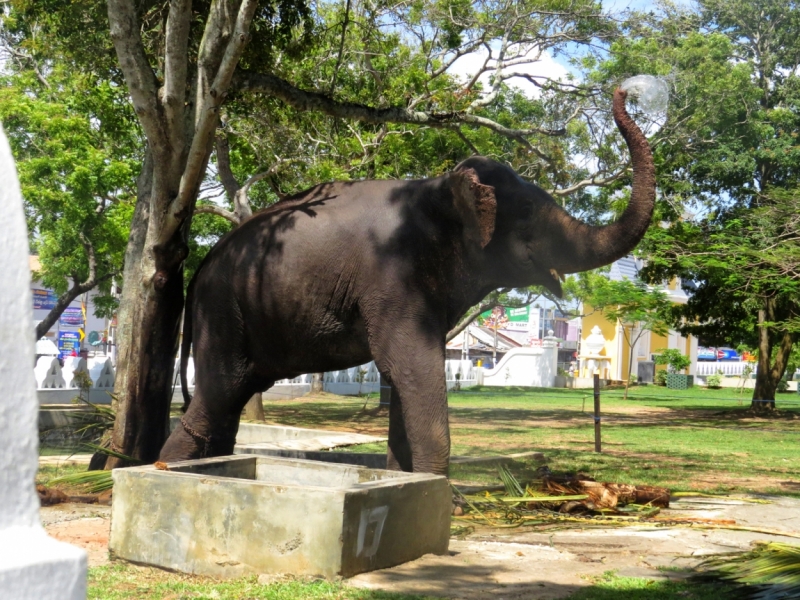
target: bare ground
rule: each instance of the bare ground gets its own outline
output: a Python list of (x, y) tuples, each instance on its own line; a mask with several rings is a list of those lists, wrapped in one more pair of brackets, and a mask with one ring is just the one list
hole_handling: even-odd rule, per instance
[[(800, 537), (800, 500), (772, 496), (770, 504), (751, 504), (735, 498), (720, 499), (690, 498), (678, 500), (667, 514), (710, 519), (731, 519), (744, 528), (779, 531), (786, 535), (769, 534), (762, 531), (641, 526), (610, 529), (582, 529), (577, 526), (559, 530), (479, 528), (464, 538), (451, 538), (449, 554), (442, 556), (427, 555), (417, 560), (392, 568), (359, 575), (348, 581), (352, 586), (467, 600), (495, 597), (507, 600), (528, 598), (547, 599), (564, 598), (580, 588), (590, 584), (589, 577), (614, 569), (623, 575), (653, 579), (685, 577), (677, 568), (691, 567), (710, 554), (748, 549), (755, 540), (776, 540), (797, 544)], [(87, 549), (90, 567), (109, 564), (107, 546), (110, 524), (110, 508), (96, 506), (65, 504), (41, 509), (42, 520), (48, 533), (59, 540)]]

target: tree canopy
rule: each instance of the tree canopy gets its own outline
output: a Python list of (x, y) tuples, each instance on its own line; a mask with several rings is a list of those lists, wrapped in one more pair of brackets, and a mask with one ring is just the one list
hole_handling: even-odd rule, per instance
[[(673, 9), (632, 31), (632, 35), (614, 42), (614, 57), (600, 71), (609, 74), (636, 66), (642, 70), (671, 76), (675, 93), (669, 122), (658, 132), (655, 151), (661, 196), (657, 217), (662, 223), (653, 227), (641, 250), (650, 261), (643, 274), (651, 283), (679, 276), (691, 295), (688, 303), (673, 310), (673, 324), (682, 332), (695, 334), (706, 344), (746, 344), (758, 350), (759, 364), (754, 400), (774, 400), (776, 387), (785, 372), (797, 334), (796, 320), (800, 303), (797, 272), (791, 264), (798, 252), (796, 219), (800, 148), (795, 140), (800, 132), (800, 79), (797, 74), (800, 57), (800, 42), (791, 32), (800, 17), (796, 3), (775, 1), (700, 0), (697, 12)], [(774, 403), (754, 402), (753, 409), (774, 407)]]

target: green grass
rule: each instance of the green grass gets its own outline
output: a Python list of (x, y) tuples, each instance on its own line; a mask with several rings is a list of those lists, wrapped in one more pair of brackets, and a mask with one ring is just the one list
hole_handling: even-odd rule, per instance
[[(352, 588), (343, 582), (289, 578), (261, 584), (255, 576), (221, 581), (205, 577), (188, 575), (119, 562), (108, 566), (90, 568), (87, 599), (92, 600), (179, 600), (189, 599), (218, 600), (296, 600), (423, 600), (430, 597)], [(728, 596), (733, 587), (726, 584), (655, 580), (640, 578), (621, 577), (610, 571), (589, 580), (591, 585), (569, 596), (569, 600), (674, 600), (682, 599), (701, 600), (716, 600)]]
[(125, 563), (116, 563), (109, 566), (89, 568), (88, 600), (179, 600), (189, 599), (218, 600), (293, 600), (298, 599), (321, 600), (419, 600), (425, 597), (352, 588), (340, 582), (291, 579), (270, 583), (260, 584), (255, 576), (222, 581), (209, 578), (169, 572), (153, 568), (141, 567)]
[[(88, 600), (182, 600), (187, 599), (246, 600), (423, 600), (430, 597), (352, 588), (342, 581), (329, 581), (288, 578), (268, 583), (259, 583), (256, 577), (246, 577), (223, 581), (123, 563), (115, 563), (109, 566), (89, 568)], [(569, 596), (569, 600), (673, 600), (681, 599), (716, 600), (726, 596), (733, 588), (726, 584), (700, 584), (693, 582), (653, 580), (640, 578), (621, 577), (610, 571), (589, 580), (591, 585)]]
[(655, 580), (640, 578), (621, 577), (612, 572), (607, 572), (602, 575), (591, 579), (592, 585), (569, 596), (569, 600), (708, 600), (718, 600), (729, 596), (733, 586), (721, 584), (701, 584), (679, 581)]
[[(622, 389), (602, 389), (601, 404), (603, 454), (594, 453), (593, 400), (591, 390), (503, 388), (476, 388), (449, 394), (452, 455), (480, 456), (535, 451), (544, 452), (548, 466), (554, 471), (583, 472), (599, 480), (636, 484), (662, 485), (671, 489), (710, 492), (761, 492), (800, 496), (800, 486), (796, 474), (800, 468), (800, 401), (795, 393), (778, 396), (778, 416), (765, 418), (755, 417), (749, 410), (749, 396), (730, 389), (708, 390), (699, 387), (680, 392), (656, 386), (634, 387), (627, 401), (622, 399)], [(378, 411), (377, 399), (365, 399), (330, 396), (264, 403), (268, 421), (303, 427), (342, 429), (386, 436), (387, 411)], [(483, 465), (453, 466), (450, 473), (453, 479), (497, 483), (496, 467)], [(532, 475), (540, 463), (521, 459), (511, 469), (521, 479)], [(341, 449), (350, 452), (386, 452), (385, 442)]]
[(43, 465), (38, 468), (35, 484), (48, 486), (52, 480), (62, 476), (85, 472), (87, 469), (87, 465), (61, 465), (57, 466), (51, 465)]

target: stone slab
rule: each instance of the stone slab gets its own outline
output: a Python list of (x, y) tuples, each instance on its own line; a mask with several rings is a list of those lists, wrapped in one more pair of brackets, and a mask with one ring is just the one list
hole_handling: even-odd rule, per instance
[(240, 455), (171, 463), (168, 471), (149, 466), (113, 470), (114, 488), (110, 549), (116, 557), (184, 572), (229, 577), (252, 573), (282, 573), (322, 577), (350, 576), (367, 571), (397, 565), (429, 553), (447, 553), (452, 495), (445, 477), (406, 473), (282, 458)]

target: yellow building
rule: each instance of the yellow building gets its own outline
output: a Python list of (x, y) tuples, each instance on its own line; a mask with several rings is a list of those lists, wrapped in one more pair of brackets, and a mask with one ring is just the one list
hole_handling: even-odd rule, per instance
[[(623, 325), (619, 323), (612, 323), (599, 311), (593, 312), (591, 306), (585, 305), (581, 312), (586, 316), (581, 319), (581, 341), (578, 353), (580, 361), (579, 370), (580, 377), (591, 377), (590, 369), (598, 368), (601, 378), (619, 381), (627, 380), (630, 374), (638, 375), (638, 367), (640, 362), (653, 360), (653, 356), (664, 349), (677, 349), (692, 360), (687, 374), (695, 375), (698, 343), (696, 338), (692, 336), (685, 337), (674, 331), (670, 330), (666, 336), (661, 336), (645, 330), (640, 337), (638, 327), (626, 323), (627, 335), (623, 332)], [(642, 265), (639, 259), (629, 256), (614, 263), (608, 276), (614, 280), (628, 279), (635, 280)], [(674, 303), (686, 304), (688, 297), (682, 289), (679, 280), (675, 279), (662, 289)], [(597, 337), (590, 339), (593, 330), (596, 334), (598, 328), (603, 340), (602, 346), (598, 353), (599, 357), (592, 361), (588, 358), (594, 355), (587, 349)], [(628, 340), (635, 340), (638, 336), (638, 342), (634, 344), (632, 362)]]

